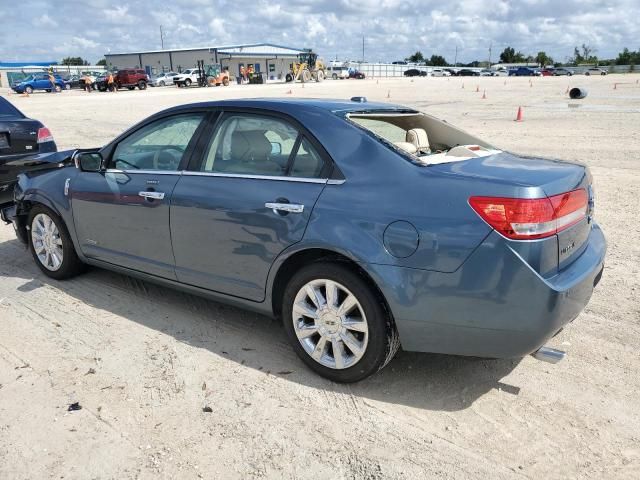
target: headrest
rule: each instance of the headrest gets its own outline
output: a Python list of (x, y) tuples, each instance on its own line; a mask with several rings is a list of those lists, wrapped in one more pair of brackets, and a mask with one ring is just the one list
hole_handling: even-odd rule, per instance
[(271, 144), (265, 136), (263, 131), (257, 130), (253, 130), (239, 131), (237, 130), (233, 132), (231, 142), (231, 158), (236, 161), (266, 160), (271, 152), (272, 148)]
[(416, 128), (407, 131), (406, 137), (406, 141), (413, 144), (416, 148), (417, 151), (429, 151), (430, 146), (427, 134), (425, 130), (420, 128)]

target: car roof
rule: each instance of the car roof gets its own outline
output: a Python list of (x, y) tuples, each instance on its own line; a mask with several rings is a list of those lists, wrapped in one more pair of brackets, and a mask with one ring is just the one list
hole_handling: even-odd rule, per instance
[(262, 109), (278, 111), (284, 113), (294, 114), (301, 109), (320, 109), (328, 112), (335, 113), (339, 112), (343, 113), (368, 111), (411, 112), (416, 112), (411, 108), (399, 105), (379, 102), (360, 102), (348, 100), (336, 99), (298, 98), (255, 98), (253, 99), (233, 99), (189, 104), (171, 108), (167, 111), (180, 110), (186, 110), (193, 108), (233, 107)]

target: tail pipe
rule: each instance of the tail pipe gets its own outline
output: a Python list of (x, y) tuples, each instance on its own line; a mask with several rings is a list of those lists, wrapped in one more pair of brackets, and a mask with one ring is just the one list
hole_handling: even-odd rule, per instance
[(533, 353), (531, 355), (538, 360), (543, 361), (549, 363), (556, 364), (565, 358), (566, 352), (548, 347), (544, 346)]

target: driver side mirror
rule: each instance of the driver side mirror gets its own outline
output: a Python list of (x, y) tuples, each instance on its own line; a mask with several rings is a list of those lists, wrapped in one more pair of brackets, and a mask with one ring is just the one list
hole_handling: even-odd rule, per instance
[(101, 153), (97, 152), (81, 152), (76, 155), (75, 161), (78, 167), (81, 171), (86, 172), (101, 172), (103, 169), (103, 165), (104, 161)]

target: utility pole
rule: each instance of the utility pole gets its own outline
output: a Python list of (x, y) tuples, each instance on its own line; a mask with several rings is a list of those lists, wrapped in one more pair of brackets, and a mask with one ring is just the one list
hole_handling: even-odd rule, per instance
[(486, 68), (491, 68), (491, 63), (492, 47), (492, 43), (491, 41), (489, 48), (489, 52), (488, 67)]
[(365, 38), (363, 34), (362, 41), (362, 63), (364, 63), (365, 55)]
[(164, 49), (164, 35), (162, 27), (162, 25), (160, 25), (160, 33), (161, 45), (161, 49)]
[(456, 44), (455, 51), (455, 56), (454, 63), (454, 67), (457, 67), (457, 60), (458, 48)]

